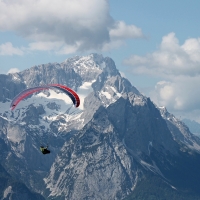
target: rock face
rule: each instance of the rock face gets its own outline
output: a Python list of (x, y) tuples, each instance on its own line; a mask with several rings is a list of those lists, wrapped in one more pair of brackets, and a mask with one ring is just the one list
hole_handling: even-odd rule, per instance
[[(76, 57), (68, 59), (62, 63), (51, 63), (34, 67), (18, 73), (6, 75), (0, 75), (0, 122), (1, 156), (0, 161), (2, 166), (12, 178), (16, 179), (25, 184), (32, 197), (27, 199), (35, 197), (33, 191), (39, 195), (36, 199), (43, 198), (41, 195), (48, 199), (93, 200), (119, 200), (131, 197), (138, 189), (141, 181), (147, 180), (147, 173), (153, 174), (175, 193), (174, 187), (182, 189), (188, 189), (191, 193), (200, 197), (196, 189), (187, 185), (180, 185), (181, 175), (174, 179), (172, 174), (176, 172), (177, 168), (183, 171), (181, 163), (195, 155), (194, 161), (199, 162), (200, 139), (190, 133), (188, 128), (171, 114), (167, 112), (166, 108), (159, 108), (152, 103), (150, 99), (142, 95), (126, 78), (122, 77), (117, 69), (113, 60), (97, 54), (92, 54), (84, 57)], [(35, 94), (20, 103), (12, 113), (9, 109), (9, 105), (12, 98), (23, 89), (51, 83), (64, 84), (76, 90), (80, 97), (81, 101), (79, 108), (74, 108), (67, 96), (58, 91), (51, 90)], [(43, 156), (39, 150), (39, 146), (48, 144), (52, 154)], [(12, 185), (3, 188), (2, 198), (8, 198), (12, 190)], [(200, 179), (195, 179), (195, 184), (199, 184)], [(193, 180), (188, 179), (191, 186)]]
[[(50, 173), (45, 180), (47, 187), (51, 190), (50, 196), (59, 195), (64, 197), (67, 199), (78, 199), (82, 198), (89, 199), (123, 199), (130, 191), (135, 182), (136, 173), (131, 169), (131, 159), (122, 142), (115, 136), (119, 134), (114, 129), (113, 125), (109, 121), (106, 109), (101, 106), (95, 114), (93, 119), (72, 139), (64, 145), (51, 168)], [(58, 175), (57, 171), (63, 171), (63, 167), (65, 172), (59, 173)]]

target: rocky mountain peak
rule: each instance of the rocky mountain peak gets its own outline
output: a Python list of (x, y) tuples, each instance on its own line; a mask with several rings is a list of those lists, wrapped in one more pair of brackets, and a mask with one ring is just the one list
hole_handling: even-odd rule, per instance
[[(125, 78), (121, 76), (112, 59), (98, 54), (91, 54), (87, 56), (76, 56), (68, 59), (61, 63), (50, 63), (36, 66), (18, 73), (0, 76), (0, 149), (2, 153), (0, 162), (10, 175), (24, 183), (31, 190), (41, 194), (47, 199), (83, 199), (102, 200), (106, 199), (121, 200), (137, 191), (142, 180), (146, 180), (147, 174), (152, 174), (162, 181), (167, 187), (175, 184), (176, 188), (180, 186), (172, 177), (174, 170), (178, 175), (177, 167), (185, 172), (180, 163), (186, 160), (189, 162), (189, 154), (199, 155), (200, 141), (190, 133), (186, 126), (177, 119), (164, 108), (159, 108), (148, 98), (143, 95)], [(73, 107), (67, 96), (55, 90), (37, 93), (21, 102), (15, 110), (11, 112), (9, 106), (11, 99), (18, 93), (27, 88), (51, 83), (58, 83), (66, 85), (76, 91), (80, 98), (81, 102), (78, 108)], [(39, 145), (49, 145), (50, 155), (42, 155), (39, 149)], [(11, 190), (11, 185), (7, 185), (2, 192), (7, 196)], [(194, 158), (199, 160), (198, 156)]]

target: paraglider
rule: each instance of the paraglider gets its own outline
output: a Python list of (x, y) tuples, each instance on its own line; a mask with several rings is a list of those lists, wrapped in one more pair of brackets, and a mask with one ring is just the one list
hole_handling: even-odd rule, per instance
[[(51, 85), (40, 86), (27, 89), (21, 92), (17, 95), (15, 96), (10, 105), (10, 109), (13, 111), (22, 100), (32, 94), (38, 92), (45, 90), (53, 89), (57, 89), (66, 94), (72, 101), (75, 107), (78, 107), (80, 104), (80, 99), (77, 93), (68, 87), (64, 85), (58, 84), (49, 84)], [(40, 147), (40, 151), (44, 154), (49, 154), (50, 152), (50, 150), (48, 150), (48, 144), (45, 148), (42, 144)]]
[(45, 146), (40, 146), (40, 151), (44, 154), (49, 154), (50, 152), (50, 150), (48, 150), (48, 146), (44, 147)]
[(78, 107), (80, 104), (80, 99), (77, 93), (68, 87), (64, 85), (58, 84), (50, 84), (52, 85), (41, 86), (30, 88), (23, 91), (16, 96), (15, 96), (10, 105), (10, 109), (13, 110), (17, 107), (16, 106), (20, 103), (20, 101), (32, 94), (43, 90), (47, 90), (55, 88), (58, 89), (68, 95), (72, 101), (75, 107)]

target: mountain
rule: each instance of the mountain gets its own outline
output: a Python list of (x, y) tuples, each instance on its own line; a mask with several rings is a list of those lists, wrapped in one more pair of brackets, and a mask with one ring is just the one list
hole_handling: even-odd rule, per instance
[[(12, 179), (17, 180), (24, 185), (33, 197), (39, 195), (36, 199), (42, 198), (49, 199), (91, 200), (152, 199), (200, 199), (199, 185), (200, 181), (199, 169), (200, 165), (200, 139), (191, 133), (186, 125), (169, 113), (165, 107), (158, 107), (148, 98), (142, 95), (126, 78), (122, 77), (111, 58), (96, 54), (91, 54), (87, 56), (78, 56), (68, 59), (61, 63), (52, 63), (36, 66), (21, 72), (0, 76), (0, 135), (2, 140), (0, 163), (9, 175), (6, 180)], [(56, 90), (50, 90), (34, 94), (20, 103), (13, 112), (9, 108), (12, 98), (25, 88), (33, 87), (53, 83), (63, 84), (73, 89), (79, 94), (81, 102), (79, 108), (74, 108), (68, 96)], [(40, 145), (48, 145), (51, 151), (50, 155), (42, 155), (39, 149)], [(5, 200), (4, 194), (12, 185), (7, 184), (6, 187), (1, 186), (1, 198)]]
[(193, 120), (187, 119), (183, 119), (182, 121), (187, 125), (192, 133), (198, 136), (200, 136), (200, 124), (197, 122)]

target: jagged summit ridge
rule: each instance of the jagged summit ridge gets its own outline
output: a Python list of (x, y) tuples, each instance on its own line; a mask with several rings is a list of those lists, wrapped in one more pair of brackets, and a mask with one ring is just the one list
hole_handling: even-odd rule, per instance
[[(107, 72), (108, 75), (112, 76), (119, 73), (112, 59), (107, 57), (105, 58), (101, 55), (96, 54), (92, 54), (88, 56), (77, 56), (70, 58), (65, 61), (61, 63), (49, 63), (31, 67), (31, 68), (18, 73), (10, 74), (10, 75), (14, 81), (21, 81), (25, 83), (27, 87), (31, 87), (39, 85), (54, 83), (58, 83), (65, 84), (74, 88), (75, 90), (79, 86), (80, 82), (91, 81), (97, 78), (97, 77), (102, 71)], [(69, 82), (73, 80), (74, 85)]]
[[(78, 110), (76, 110), (71, 106), (70, 101), (60, 94), (56, 96), (52, 90), (51, 92), (42, 94), (34, 95), (34, 98), (21, 102), (20, 104), (14, 113), (14, 118), (19, 119), (21, 124), (26, 124), (27, 122), (23, 116), (22, 109), (26, 108), (31, 102), (38, 107), (46, 107), (44, 111), (40, 111), (41, 119), (35, 125), (39, 123), (47, 127), (49, 123), (57, 118), (61, 114), (71, 122), (70, 124), (66, 122), (66, 126), (62, 126), (62, 130), (65, 127), (69, 129), (77, 128), (79, 129), (85, 125), (91, 118), (100, 105), (107, 106), (115, 102), (119, 97), (126, 96), (130, 92), (140, 95), (136, 88), (133, 87), (128, 80), (122, 77), (116, 67), (114, 61), (110, 58), (105, 58), (101, 55), (95, 54), (90, 54), (92, 55), (79, 57), (79, 56), (69, 59), (60, 64), (56, 63), (51, 63), (44, 65), (35, 66), (22, 72), (11, 74), (8, 76), (10, 77), (16, 81), (19, 86), (24, 86), (15, 91), (23, 90), (25, 87), (35, 87), (33, 86), (55, 83), (64, 84), (76, 90), (81, 99), (81, 104)], [(55, 104), (55, 98), (59, 105), (53, 113), (48, 105)], [(84, 99), (93, 98), (96, 98), (97, 103), (90, 104), (88, 105)], [(61, 112), (65, 107), (70, 109), (65, 113)], [(76, 119), (74, 122), (73, 118)], [(81, 125), (77, 125), (81, 123)]]

